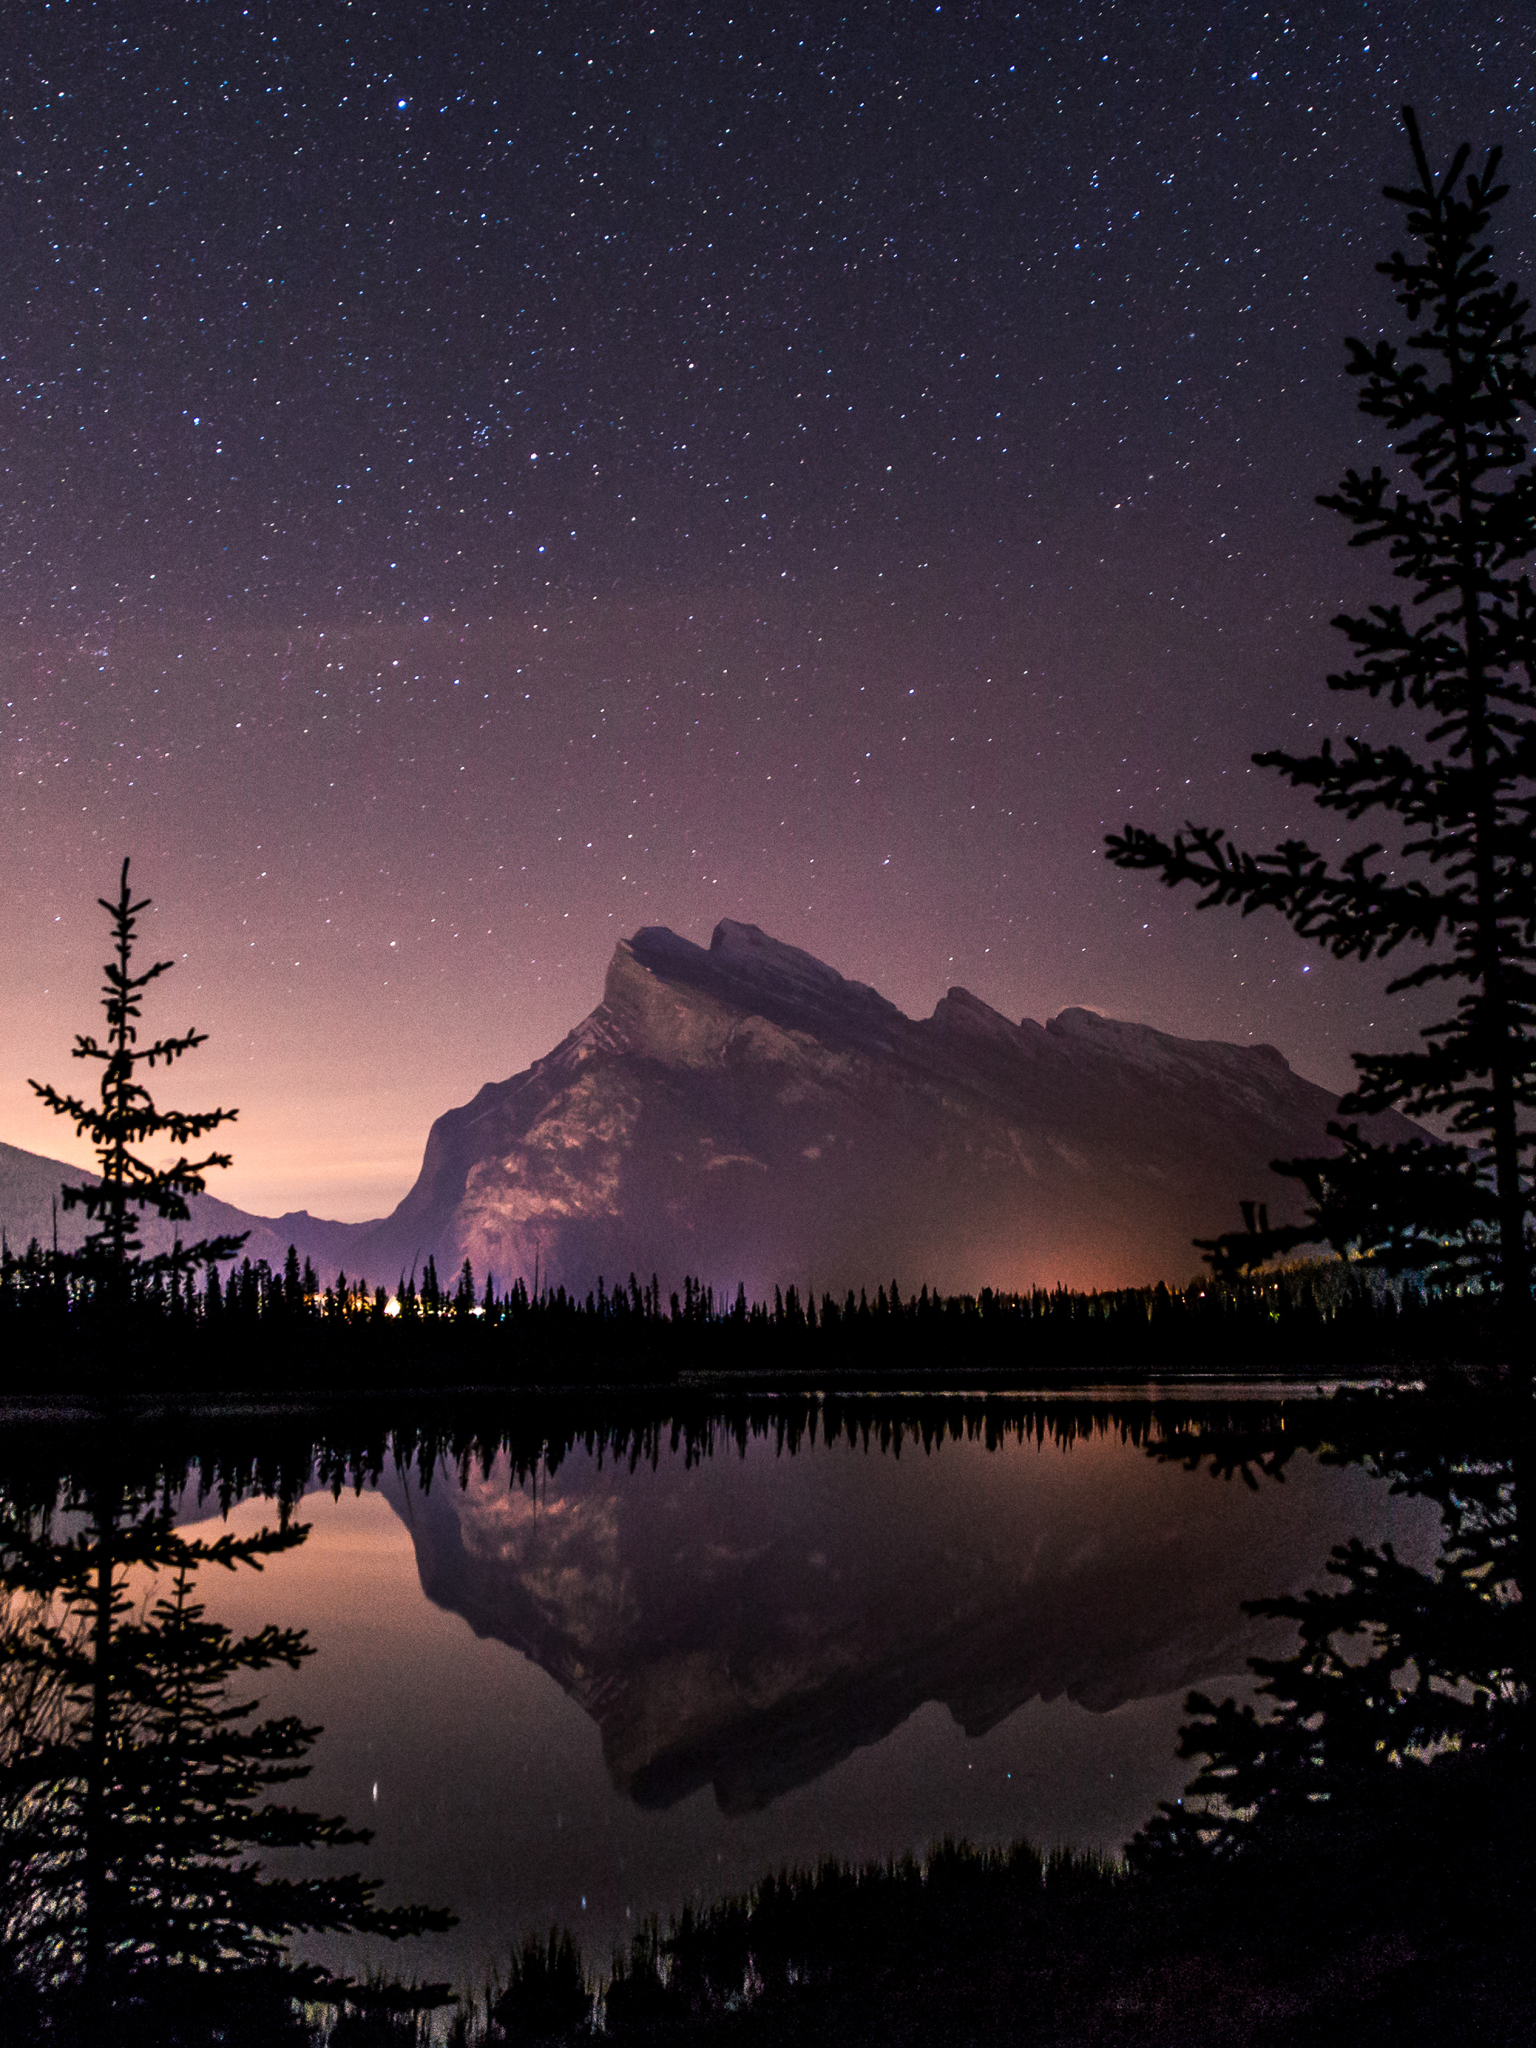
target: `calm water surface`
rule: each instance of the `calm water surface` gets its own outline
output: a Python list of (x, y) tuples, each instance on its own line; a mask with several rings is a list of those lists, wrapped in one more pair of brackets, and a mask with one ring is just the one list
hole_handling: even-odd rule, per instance
[[(668, 1448), (632, 1467), (580, 1451), (520, 1484), (503, 1456), (468, 1475), (387, 1468), (376, 1489), (305, 1495), (309, 1540), (259, 1573), (204, 1574), (209, 1611), (241, 1630), (272, 1622), (306, 1627), (318, 1652), (298, 1674), (263, 1679), (262, 1709), (323, 1723), (303, 1801), (375, 1827), (373, 1848), (346, 1858), (387, 1878), (387, 1897), (450, 1904), (461, 1917), (455, 1932), (405, 1945), (332, 1944), (322, 1958), (479, 1985), (523, 1931), (568, 1923), (597, 1963), (645, 1916), (744, 1886), (772, 1866), (920, 1851), (944, 1835), (1116, 1850), (1190, 1774), (1174, 1753), (1187, 1688), (1244, 1692), (1246, 1657), (1288, 1640), (1242, 1615), (1242, 1600), (1318, 1583), (1330, 1546), (1352, 1533), (1427, 1563), (1439, 1542), (1436, 1510), (1304, 1454), (1257, 1489), (1153, 1457), (1112, 1427), (1073, 1440), (947, 1441), (933, 1449), (817, 1443), (792, 1455), (759, 1438), (694, 1460)], [(274, 1518), (270, 1501), (236, 1505), (227, 1521), (245, 1531)], [(210, 1535), (227, 1524), (188, 1502), (185, 1526)]]

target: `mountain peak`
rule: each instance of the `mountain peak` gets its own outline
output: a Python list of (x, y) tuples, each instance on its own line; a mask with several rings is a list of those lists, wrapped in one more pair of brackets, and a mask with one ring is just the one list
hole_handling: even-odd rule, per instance
[(721, 965), (756, 975), (788, 980), (809, 980), (825, 986), (848, 986), (843, 976), (811, 953), (770, 936), (756, 925), (727, 919), (716, 924), (709, 945), (710, 956)]
[[(1274, 1048), (1187, 1039), (1073, 1007), (1042, 1025), (1012, 1021), (958, 986), (921, 1022), (809, 953), (742, 921), (721, 920), (705, 947), (663, 926), (647, 926), (616, 946), (601, 1003), (546, 1056), (434, 1122), (416, 1185), (391, 1217), (359, 1226), (323, 1222), (297, 1211), (271, 1222), (224, 1213), (211, 1228), (251, 1228), (250, 1254), (280, 1263), (289, 1240), (324, 1267), (389, 1279), (432, 1253), (446, 1272), (468, 1258), (502, 1286), (535, 1276), (585, 1292), (599, 1274), (700, 1275), (729, 1298), (740, 1279), (756, 1294), (789, 1280), (839, 1292), (890, 1277), (947, 1290), (1054, 1284), (1112, 1286), (1186, 1277), (1196, 1261), (1191, 1242), (1232, 1222), (1240, 1199), (1265, 1199), (1277, 1223), (1299, 1217), (1299, 1191), (1271, 1174), (1272, 1159), (1329, 1151), (1337, 1098), (1293, 1073)], [(16, 1154), (17, 1175), (0, 1147), (0, 1219), (14, 1243), (51, 1230), (50, 1197), (66, 1170)], [(1401, 1141), (1416, 1127), (1388, 1117), (1371, 1134)]]
[(772, 937), (755, 925), (724, 919), (715, 928), (707, 950), (662, 926), (644, 927), (616, 950), (616, 962), (626, 954), (660, 981), (677, 987), (694, 989), (732, 1008), (760, 1015), (784, 1029), (804, 1031), (843, 1044), (856, 1041), (872, 1050), (888, 1049), (893, 1034), (914, 1029), (912, 1021), (867, 984), (848, 979), (809, 952)]
[(1278, 1047), (1266, 1042), (1240, 1044), (1229, 1041), (1184, 1039), (1141, 1023), (1113, 1018), (1088, 1006), (1070, 1006), (1049, 1021), (1046, 1031), (1131, 1063), (1196, 1060), (1219, 1064), (1225, 1071), (1236, 1067), (1251, 1070), (1254, 1062), (1291, 1074), (1290, 1064)]

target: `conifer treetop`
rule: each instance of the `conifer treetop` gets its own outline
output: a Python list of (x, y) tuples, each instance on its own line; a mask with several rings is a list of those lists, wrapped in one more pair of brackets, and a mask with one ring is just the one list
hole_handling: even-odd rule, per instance
[(56, 1114), (67, 1116), (96, 1149), (102, 1173), (99, 1185), (65, 1184), (61, 1191), (66, 1209), (84, 1208), (91, 1225), (81, 1252), (70, 1261), (78, 1272), (100, 1276), (178, 1272), (233, 1256), (244, 1242), (244, 1234), (219, 1236), (144, 1259), (138, 1226), (145, 1209), (174, 1224), (190, 1220), (189, 1199), (205, 1192), (207, 1171), (231, 1164), (231, 1154), (215, 1150), (194, 1161), (183, 1155), (167, 1168), (157, 1169), (136, 1149), (157, 1138), (184, 1147), (238, 1116), (234, 1108), (195, 1112), (158, 1109), (138, 1071), (170, 1064), (205, 1042), (207, 1034), (195, 1030), (138, 1044), (143, 991), (175, 964), (163, 959), (136, 973), (132, 970), (139, 918), (152, 899), (133, 899), (129, 884), (130, 859), (123, 859), (117, 898), (97, 899), (112, 922), (114, 953), (104, 965), (102, 1004), (107, 1024), (104, 1043), (91, 1033), (76, 1034), (72, 1057), (101, 1064), (100, 1098), (94, 1103), (32, 1079), (28, 1085)]
[(1536, 548), (1536, 467), (1531, 460), (1531, 421), (1536, 412), (1536, 340), (1519, 287), (1498, 277), (1487, 232), (1505, 187), (1497, 149), (1473, 172), (1464, 145), (1441, 178), (1433, 173), (1413, 111), (1402, 110), (1416, 181), (1385, 194), (1404, 209), (1410, 245), (1378, 264), (1409, 324), (1404, 339), (1346, 343), (1360, 411), (1386, 428), (1391, 469), (1351, 470), (1319, 503), (1343, 516), (1354, 548), (1381, 544), (1413, 597), (1334, 619), (1355, 657), (1327, 686), (1403, 714), (1396, 736), (1350, 737), (1303, 755), (1272, 748), (1252, 758), (1348, 821), (1380, 820), (1384, 835), (1331, 860), (1299, 836), (1257, 854), (1235, 846), (1222, 828), (1190, 822), (1169, 840), (1132, 824), (1106, 842), (1113, 863), (1197, 888), (1200, 905), (1273, 912), (1341, 960), (1408, 956), (1388, 992), (1448, 985), (1455, 997), (1409, 1051), (1356, 1055), (1357, 1085), (1340, 1105), (1342, 1118), (1396, 1110), (1441, 1118), (1448, 1142), (1377, 1147), (1353, 1123), (1333, 1126), (1338, 1156), (1275, 1163), (1312, 1197), (1307, 1225), (1282, 1232), (1260, 1228), (1215, 1241), (1217, 1255), (1245, 1265), (1321, 1238), (1352, 1254), (1421, 1266), (1455, 1282), (1479, 1273), (1501, 1288), (1508, 1312), (1523, 1329), (1530, 1309), (1536, 1092), (1536, 596), (1527, 562)]

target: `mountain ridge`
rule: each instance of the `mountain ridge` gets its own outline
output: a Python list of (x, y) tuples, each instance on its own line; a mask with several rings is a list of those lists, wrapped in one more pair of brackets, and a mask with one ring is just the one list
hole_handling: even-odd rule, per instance
[(975, 1440), (900, 1459), (868, 1448), (858, 1484), (832, 1446), (786, 1455), (759, 1441), (714, 1458), (663, 1450), (637, 1486), (625, 1468), (578, 1446), (535, 1490), (515, 1480), (508, 1460), (468, 1471), (462, 1484), (422, 1487), (404, 1467), (385, 1469), (378, 1488), (409, 1532), (423, 1594), (483, 1639), (503, 1642), (545, 1670), (597, 1725), (611, 1782), (641, 1806), (658, 1811), (711, 1786), (722, 1811), (750, 1813), (895, 1730), (926, 1701), (940, 1701), (967, 1736), (979, 1737), (1029, 1702), (1065, 1699), (1098, 1714), (1244, 1672), (1248, 1655), (1276, 1649), (1286, 1629), (1243, 1610), (1254, 1586), (1298, 1592), (1317, 1577), (1330, 1532), (1368, 1528), (1407, 1555), (1432, 1557), (1438, 1540), (1433, 1505), (1366, 1489), (1355, 1474), (1298, 1459), (1283, 1489), (1190, 1487), (1187, 1474), (1113, 1440), (1065, 1448), (995, 1446)]
[[(956, 1292), (1033, 1285), (1110, 1286), (1185, 1279), (1198, 1263), (1191, 1241), (1230, 1226), (1241, 1198), (1265, 1199), (1277, 1221), (1300, 1216), (1301, 1190), (1269, 1172), (1272, 1158), (1332, 1149), (1325, 1130), (1337, 1098), (1294, 1072), (1277, 1047), (1186, 1039), (1074, 1005), (1043, 1023), (1008, 1018), (962, 987), (950, 988), (927, 1019), (910, 1018), (876, 990), (752, 925), (722, 920), (706, 948), (658, 925), (616, 945), (599, 1004), (539, 1060), (433, 1120), (416, 1182), (389, 1216), (352, 1224), (308, 1216), (250, 1217), (211, 1196), (200, 1198), (189, 1233), (250, 1228), (249, 1256), (279, 1260), (290, 1240), (329, 1277), (336, 1265), (387, 1283), (433, 1256), (445, 1277), (467, 1257), (502, 1286), (535, 1276), (585, 1292), (600, 1274), (659, 1273), (670, 1287), (691, 1271), (725, 1291), (769, 1292), (780, 1281), (841, 1291), (899, 1277)], [(38, 1174), (21, 1172), (15, 1147), (0, 1147), (0, 1216), (14, 1245), (39, 1234)], [(1411, 1135), (1403, 1117), (1372, 1121), (1376, 1136)]]

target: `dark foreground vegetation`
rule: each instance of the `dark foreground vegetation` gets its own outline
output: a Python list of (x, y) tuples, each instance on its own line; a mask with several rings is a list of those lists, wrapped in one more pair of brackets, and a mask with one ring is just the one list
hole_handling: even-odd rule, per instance
[(1020, 1847), (992, 1854), (945, 1843), (923, 1862), (777, 1874), (745, 1896), (647, 1931), (596, 1979), (567, 1933), (528, 1941), (485, 1995), (448, 2003), (441, 1988), (374, 1981), (320, 2003), (298, 2004), (280, 1973), (117, 2014), (77, 2032), (78, 2012), (57, 2027), (37, 2004), (9, 2004), (0, 2039), (18, 2043), (107, 2041), (140, 2048), (415, 2048), (431, 2040), (475, 2048), (530, 2041), (728, 2044), (728, 2048), (822, 2040), (855, 2044), (1121, 2044), (1472, 2043), (1524, 2048), (1536, 2019), (1526, 1959), (1532, 1910), (1528, 1834), (1515, 1824), (1499, 1760), (1438, 1765), (1398, 1810), (1385, 1809), (1341, 1842), (1328, 1819), (1282, 1846), (1256, 1849), (1237, 1870), (1183, 1869), (1153, 1875)]
[[(663, 1404), (568, 1393), (260, 1412), (186, 1408), (83, 1424), (40, 1412), (0, 1434), (0, 2037), (21, 2042), (353, 2044), (537, 2039), (729, 2042), (1113, 2042), (1529, 2039), (1536, 2016), (1527, 1959), (1531, 1904), (1529, 1644), (1519, 1562), (1516, 1398), (1431, 1392), (1284, 1402), (1094, 1401), (991, 1396), (670, 1398)], [(339, 1492), (400, 1463), (425, 1487), (451, 1486), (505, 1454), (516, 1476), (555, 1468), (578, 1444), (607, 1459), (735, 1455), (757, 1436), (790, 1454), (807, 1441), (1067, 1440), (1105, 1430), (1212, 1477), (1268, 1487), (1304, 1452), (1358, 1467), (1439, 1505), (1446, 1535), (1438, 1567), (1423, 1573), (1355, 1541), (1334, 1551), (1327, 1590), (1258, 1604), (1296, 1627), (1295, 1651), (1259, 1665), (1261, 1713), (1191, 1695), (1182, 1746), (1195, 1771), (1183, 1800), (1150, 1819), (1121, 1863), (941, 1845), (924, 1862), (768, 1876), (749, 1896), (693, 1908), (615, 1957), (581, 1957), (565, 1933), (509, 1929), (509, 1968), (487, 1994), (396, 1981), (348, 1982), (290, 1962), (287, 1940), (303, 1927), (418, 1933), (447, 1919), (443, 1907), (382, 1907), (371, 1884), (333, 1871), (360, 1831), (288, 1803), (316, 1730), (257, 1718), (254, 1673), (311, 1654), (300, 1633), (268, 1630), (235, 1643), (202, 1615), (198, 1574), (247, 1567), (306, 1538), (292, 1508), (317, 1478)], [(276, 1528), (223, 1546), (180, 1538), (170, 1512), (186, 1488), (212, 1502), (271, 1497)], [(270, 1879), (262, 1857), (279, 1845), (318, 1851), (313, 1879)], [(128, 1598), (129, 1568), (152, 1575), (158, 1598)]]
[[(852, 2043), (1267, 2043), (1363, 2040), (1528, 2042), (1535, 2015), (1526, 1966), (1531, 1900), (1528, 1840), (1512, 1819), (1503, 1759), (1494, 1753), (1423, 1768), (1421, 1781), (1343, 1821), (1326, 1812), (1228, 1863), (1194, 1854), (1165, 1869), (1148, 1868), (1139, 1842), (1126, 1869), (1018, 1848), (989, 1855), (946, 1843), (920, 1866), (835, 1867), (766, 1879), (752, 1895), (676, 1919), (665, 1936), (649, 1929), (595, 1986), (566, 1938), (527, 1947), (516, 1960), (508, 1987), (454, 2019), (451, 2037), (466, 2042), (588, 2038), (597, 2029), (616, 2042), (796, 2043), (815, 2038)], [(361, 2009), (331, 2040), (409, 2040), (407, 2027)]]
[(871, 1385), (1019, 1385), (1202, 1374), (1418, 1371), (1496, 1356), (1496, 1298), (1475, 1288), (1426, 1292), (1337, 1262), (1318, 1262), (1275, 1274), (1095, 1293), (1048, 1291), (949, 1296), (891, 1285), (817, 1303), (789, 1285), (769, 1303), (722, 1299), (694, 1279), (664, 1301), (655, 1279), (609, 1287), (602, 1276), (587, 1296), (478, 1282), (467, 1261), (451, 1287), (441, 1284), (430, 1258), (420, 1281), (406, 1275), (394, 1294), (339, 1273), (328, 1286), (291, 1252), (283, 1274), (246, 1260), (223, 1280), (160, 1272), (108, 1289), (64, 1270), (38, 1245), (0, 1258), (0, 1393), (172, 1391), (292, 1394), (327, 1388), (656, 1386), (692, 1376), (772, 1375), (779, 1383)]

